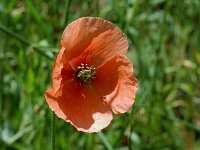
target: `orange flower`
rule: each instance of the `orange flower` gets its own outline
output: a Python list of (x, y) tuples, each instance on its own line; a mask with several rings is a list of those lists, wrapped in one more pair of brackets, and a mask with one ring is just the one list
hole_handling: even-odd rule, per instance
[(120, 29), (111, 23), (100, 18), (88, 17), (83, 17), (74, 21), (67, 26), (61, 38), (60, 49), (55, 61), (52, 76), (53, 84), (52, 88), (48, 89), (45, 93), (46, 100), (51, 110), (54, 111), (57, 116), (70, 123), (78, 129), (76, 130), (87, 132), (97, 132), (109, 125), (112, 119), (112, 111), (116, 114), (126, 113), (133, 105), (137, 88), (137, 81), (133, 74), (133, 68), (132, 64), (125, 55), (128, 48), (128, 42), (126, 37)]

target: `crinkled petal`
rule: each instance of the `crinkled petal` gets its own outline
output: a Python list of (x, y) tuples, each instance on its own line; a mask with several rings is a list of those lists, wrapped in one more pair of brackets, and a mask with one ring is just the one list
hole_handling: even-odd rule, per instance
[(65, 84), (62, 88), (63, 92), (62, 96), (58, 97), (57, 98), (54, 94), (53, 88), (46, 91), (45, 96), (51, 110), (55, 112), (58, 117), (70, 123), (78, 129), (76, 130), (87, 132), (97, 132), (106, 127), (109, 125), (112, 119), (112, 113), (105, 102), (99, 98), (97, 94), (91, 89), (87, 87), (78, 87), (75, 82), (76, 81), (72, 81)]
[(48, 104), (50, 109), (56, 113), (56, 115), (60, 117), (61, 118), (66, 118), (63, 120), (67, 120), (67, 117), (60, 108), (58, 102), (58, 97), (56, 93), (57, 91), (56, 92), (53, 88), (49, 88), (45, 93), (45, 98)]
[(62, 36), (61, 42), (60, 46), (65, 48), (66, 49), (65, 54), (64, 52), (66, 58), (75, 69), (81, 62), (79, 61), (85, 61), (81, 63), (87, 63), (90, 65), (92, 65), (97, 68), (113, 58), (117, 55), (126, 52), (128, 48), (128, 42), (126, 37), (120, 29), (111, 23), (107, 21), (100, 18), (90, 17), (84, 17), (76, 20), (71, 23), (66, 27)]
[(110, 107), (114, 113), (118, 114), (127, 112), (132, 106), (135, 100), (135, 96), (137, 88), (137, 83), (136, 79), (133, 74), (133, 68), (132, 63), (128, 60), (126, 56), (122, 55), (119, 55), (113, 59), (96, 70), (96, 77), (95, 82), (92, 83), (92, 86), (97, 93), (105, 100)]
[(61, 95), (61, 88), (65, 81), (67, 81), (73, 79), (73, 73), (75, 72), (68, 63), (63, 64), (62, 57), (65, 50), (65, 48), (61, 48), (58, 53), (54, 63), (54, 66), (52, 74), (53, 86), (54, 90), (54, 92), (55, 90), (58, 95)]

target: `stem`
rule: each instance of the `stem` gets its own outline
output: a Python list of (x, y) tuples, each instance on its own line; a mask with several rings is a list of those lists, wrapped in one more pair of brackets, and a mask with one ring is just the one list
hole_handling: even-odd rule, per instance
[(132, 150), (132, 142), (131, 138), (133, 129), (132, 125), (133, 121), (132, 123), (133, 112), (133, 108), (132, 108), (130, 116), (130, 127), (131, 125), (129, 137), (128, 149), (131, 150)]
[(1, 24), (0, 25), (0, 31), (1, 31), (10, 36), (18, 40), (26, 45), (33, 47), (35, 50), (37, 52), (49, 59), (50, 59), (51, 61), (52, 57), (48, 55), (41, 49), (35, 46), (29, 41), (27, 40), (23, 37), (22, 37), (11, 30), (7, 28)]
[(51, 125), (51, 150), (55, 150), (55, 119), (54, 112), (52, 112), (52, 116)]
[(105, 145), (106, 149), (110, 150), (114, 150), (113, 149), (110, 143), (106, 137), (102, 132), (98, 132), (97, 134), (104, 145)]

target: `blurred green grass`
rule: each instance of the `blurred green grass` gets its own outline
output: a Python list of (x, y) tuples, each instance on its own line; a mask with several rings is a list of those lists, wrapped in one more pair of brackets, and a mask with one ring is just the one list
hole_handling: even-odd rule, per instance
[(104, 149), (108, 149), (125, 150), (130, 149), (139, 150), (143, 149), (162, 150), (176, 149), (179, 150), (200, 150), (200, 8), (200, 0), (127, 0), (123, 1), (117, 0), (76, 0), (72, 1), (68, 0), (51, 0), (47, 1), (39, 0), (35, 1), (31, 0), (0, 0), (0, 7), (0, 119), (0, 149), (5, 150), (37, 150), (50, 149), (50, 131), (51, 113), (45, 101), (43, 94), (47, 87), (51, 85), (51, 74), (53, 63), (52, 58), (54, 58), (59, 49), (59, 43), (62, 32), (69, 22), (83, 16), (96, 16), (104, 18), (112, 22), (121, 28), (128, 37), (130, 45), (128, 56), (134, 64), (135, 73), (139, 82), (139, 89), (134, 107), (128, 114), (124, 114), (120, 116), (115, 116), (110, 126), (100, 133), (90, 134), (78, 132), (72, 126), (57, 118), (56, 119), (56, 139), (55, 143), (57, 149), (84, 149), (88, 150), (95, 149), (99, 150)]

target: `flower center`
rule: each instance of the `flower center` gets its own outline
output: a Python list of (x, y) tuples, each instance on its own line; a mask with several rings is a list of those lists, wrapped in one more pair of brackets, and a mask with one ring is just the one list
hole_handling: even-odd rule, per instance
[(90, 68), (87, 64), (85, 64), (81, 63), (81, 65), (77, 67), (77, 72), (76, 77), (77, 79), (80, 83), (80, 85), (84, 84), (88, 84), (95, 79), (96, 75), (95, 68), (91, 66)]

